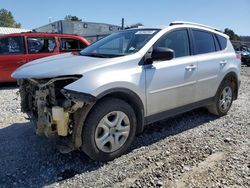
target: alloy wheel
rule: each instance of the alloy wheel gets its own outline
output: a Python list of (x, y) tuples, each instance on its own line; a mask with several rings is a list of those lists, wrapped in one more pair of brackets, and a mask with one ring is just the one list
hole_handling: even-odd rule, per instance
[(219, 102), (219, 106), (220, 110), (224, 112), (228, 110), (230, 108), (232, 101), (232, 91), (231, 87), (225, 87), (222, 92), (220, 96)]
[(124, 112), (120, 111), (112, 111), (103, 117), (100, 121), (96, 128), (95, 133), (95, 142), (98, 149), (104, 152), (109, 153), (113, 152), (121, 148), (129, 137), (130, 129), (130, 122), (128, 117)]

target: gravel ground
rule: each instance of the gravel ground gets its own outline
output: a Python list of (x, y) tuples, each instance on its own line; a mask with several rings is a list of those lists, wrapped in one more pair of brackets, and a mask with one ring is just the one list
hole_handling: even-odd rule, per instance
[(143, 134), (137, 137), (129, 153), (126, 154), (108, 163), (104, 163), (92, 161), (85, 155), (77, 151), (65, 155), (58, 153), (54, 140), (36, 136), (32, 127), (21, 112), (19, 106), (20, 100), (15, 93), (18, 90), (14, 87), (1, 86), (0, 89), (0, 166), (0, 187), (105, 187), (250, 187), (250, 90), (250, 67), (242, 67), (242, 83), (238, 100), (234, 102), (232, 107), (227, 116), (219, 118), (209, 114), (203, 109), (198, 109), (160, 122), (150, 126), (147, 126)]

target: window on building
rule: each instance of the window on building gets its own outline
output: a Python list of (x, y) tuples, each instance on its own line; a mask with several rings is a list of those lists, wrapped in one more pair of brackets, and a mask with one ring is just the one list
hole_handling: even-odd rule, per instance
[(79, 40), (75, 39), (67, 38), (61, 38), (61, 46), (60, 50), (63, 51), (79, 51), (85, 48), (86, 46), (86, 44), (85, 44)]
[(214, 41), (213, 34), (208, 32), (197, 30), (193, 30), (194, 41), (195, 43), (196, 51), (195, 49), (196, 54), (201, 54), (215, 52), (216, 50)]
[(175, 57), (179, 57), (188, 56), (190, 55), (189, 43), (189, 39), (187, 30), (185, 29), (181, 30), (178, 30), (168, 33), (158, 40), (154, 46), (157, 47), (163, 47), (172, 49), (175, 53)]
[(50, 53), (54, 52), (54, 51), (56, 47), (56, 42), (54, 38), (45, 38), (31, 37), (27, 39), (28, 43), (28, 52), (32, 54), (37, 53)]
[(23, 54), (25, 52), (24, 47), (23, 37), (15, 36), (17, 37), (9, 37), (1, 38), (0, 41), (0, 54)]

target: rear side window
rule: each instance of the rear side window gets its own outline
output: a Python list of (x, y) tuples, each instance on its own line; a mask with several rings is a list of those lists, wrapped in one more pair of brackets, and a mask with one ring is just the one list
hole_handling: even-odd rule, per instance
[(61, 38), (61, 45), (60, 50), (63, 51), (67, 52), (68, 50), (68, 52), (73, 51), (79, 51), (85, 48), (87, 45), (80, 41), (80, 40), (69, 38)]
[(216, 50), (216, 51), (220, 51), (221, 49), (221, 48), (217, 39), (216, 35), (214, 35), (214, 39)]
[(32, 54), (41, 53), (50, 53), (54, 52), (54, 51), (56, 47), (56, 43), (54, 38), (46, 38), (30, 37), (27, 39), (28, 43), (28, 52)]
[(189, 40), (188, 33), (186, 29), (182, 29), (184, 30), (178, 30), (168, 33), (158, 40), (154, 46), (155, 47), (163, 47), (172, 49), (175, 53), (175, 57), (178, 57), (189, 56), (190, 54), (189, 44)]
[(213, 35), (212, 33), (202, 31), (198, 30), (193, 30), (193, 34), (195, 45), (195, 54), (202, 54), (214, 52), (216, 51)]
[(24, 54), (24, 46), (23, 37), (19, 36), (15, 36), (17, 37), (9, 37), (1, 38), (0, 41), (0, 54)]
[(219, 42), (221, 49), (222, 50), (224, 50), (226, 48), (227, 44), (227, 39), (225, 37), (218, 35), (216, 35), (217, 38)]

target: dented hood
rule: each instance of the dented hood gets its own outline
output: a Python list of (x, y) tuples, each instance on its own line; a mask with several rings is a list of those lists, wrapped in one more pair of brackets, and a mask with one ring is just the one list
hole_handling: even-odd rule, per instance
[(35, 60), (28, 63), (18, 68), (16, 71), (12, 73), (12, 77), (17, 79), (26, 78), (48, 78), (66, 75), (74, 75), (78, 74), (82, 75), (83, 73), (92, 69), (96, 69), (100, 66), (104, 66), (108, 63), (109, 65), (112, 61), (114, 63), (115, 58), (100, 58), (90, 57), (78, 55), (74, 55), (71, 53), (66, 53), (68, 54), (64, 54), (52, 56)]

